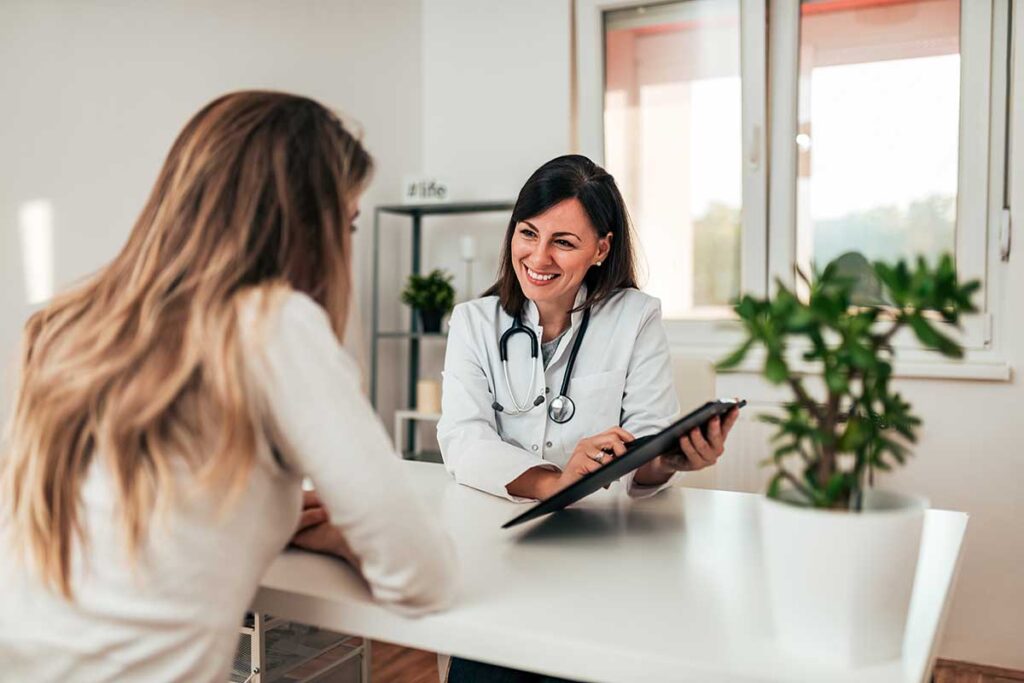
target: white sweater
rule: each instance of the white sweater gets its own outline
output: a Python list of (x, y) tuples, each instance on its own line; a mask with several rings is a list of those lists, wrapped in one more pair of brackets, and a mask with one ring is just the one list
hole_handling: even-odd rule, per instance
[(0, 681), (190, 681), (226, 682), (241, 620), (269, 563), (286, 546), (301, 512), (301, 475), (311, 476), (336, 525), (342, 528), (375, 598), (411, 614), (442, 608), (452, 599), (455, 581), (455, 554), (449, 538), (414, 495), (380, 421), (361, 394), (358, 368), (335, 338), (324, 311), (305, 295), (289, 293), (261, 332), (255, 324), (259, 295), (252, 296), (243, 306), (242, 341), (251, 388), (262, 395), (279, 438), (286, 469), (277, 464), (267, 443), (262, 443), (243, 497), (219, 516), (215, 506), (221, 496), (199, 487), (183, 465), (176, 469), (177, 499), (170, 513), (154, 523), (133, 569), (125, 552), (112, 481), (98, 453), (81, 488), (81, 513), (89, 543), (75, 549), (71, 579), (76, 600), (70, 603), (42, 587), (30, 571), (15, 562), (0, 518)]

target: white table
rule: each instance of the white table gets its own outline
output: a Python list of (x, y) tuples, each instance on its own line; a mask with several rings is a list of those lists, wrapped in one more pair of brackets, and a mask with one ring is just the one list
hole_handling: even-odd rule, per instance
[(357, 573), (337, 559), (289, 550), (275, 561), (263, 579), (253, 609), (282, 617), (368, 638), (586, 681), (709, 681), (906, 682), (927, 680), (955, 580), (967, 518), (962, 512), (928, 511), (902, 660), (853, 670), (843, 670), (828, 662), (798, 659), (780, 652), (772, 636), (760, 569), (756, 495), (696, 489), (671, 489), (649, 500), (632, 501), (614, 490), (599, 492), (561, 513), (508, 530), (498, 528), (524, 507), (455, 484), (439, 464), (408, 462), (408, 467), (420, 494), (438, 514), (456, 542), (463, 574), (461, 599), (450, 611), (417, 619), (402, 617), (374, 604)]

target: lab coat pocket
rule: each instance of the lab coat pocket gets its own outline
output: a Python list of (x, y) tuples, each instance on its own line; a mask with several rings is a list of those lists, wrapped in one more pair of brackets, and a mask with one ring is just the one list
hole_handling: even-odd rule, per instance
[(564, 425), (561, 434), (562, 445), (566, 453), (571, 453), (580, 439), (592, 436), (620, 424), (620, 420), (623, 392), (626, 374), (625, 370), (614, 370), (572, 378), (567, 394), (575, 402), (576, 410), (573, 419)]

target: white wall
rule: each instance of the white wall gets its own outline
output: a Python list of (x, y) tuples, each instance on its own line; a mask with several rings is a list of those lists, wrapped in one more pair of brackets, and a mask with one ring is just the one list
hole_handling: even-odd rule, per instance
[(569, 73), (570, 62), (568, 2), (560, 0), (425, 0), (423, 9), (424, 121), (423, 147), (425, 171), (452, 179), (456, 198), (513, 198), (530, 173), (546, 160), (569, 151), (570, 111)]
[[(447, 178), (464, 198), (490, 198), (516, 192), (529, 172), (545, 160), (569, 150), (569, 4), (555, 1), (517, 2), (459, 0), (424, 0), (424, 162), (427, 171)], [(962, 571), (939, 655), (943, 657), (1024, 670), (1024, 538), (1019, 525), (1024, 516), (1024, 388), (1017, 372), (1010, 383), (921, 380), (905, 380), (898, 385), (926, 422), (911, 463), (885, 484), (929, 496), (934, 507), (963, 510), (971, 515)], [(1024, 320), (1010, 307), (996, 319), (1007, 359), (1015, 369), (1024, 365)], [(1024, 293), (1024, 241), (1018, 239), (1013, 261), (993, 275), (1005, 278), (1015, 304)], [(772, 395), (755, 377), (740, 375), (720, 377), (719, 394)], [(1013, 152), (1013, 205), (1024, 208), (1024, 136), (1018, 136)], [(1024, 50), (1017, 50), (1016, 93), (1024, 93)], [(1024, 130), (1024, 104), (1019, 97), (1012, 112), (1016, 130)], [(764, 435), (752, 431), (750, 438), (736, 439), (738, 447)], [(741, 480), (755, 482), (759, 475), (751, 470)], [(1018, 16), (1017, 36), (1024, 35), (1024, 21)], [(1019, 237), (1024, 217), (1015, 215)]]
[[(124, 241), (146, 197), (171, 142), (189, 117), (217, 94), (244, 88), (272, 88), (312, 96), (361, 125), (378, 168), (373, 184), (363, 202), (357, 245), (361, 308), (368, 321), (372, 205), (398, 200), (401, 176), (421, 166), (421, 8), (418, 0), (323, 0), (299, 2), (230, 0), (150, 3), (129, 2), (62, 2), (58, 0), (8, 0), (0, 5), (0, 241), (0, 363), (8, 369), (28, 307), (26, 303), (18, 231), (18, 209), (27, 201), (43, 198), (53, 203), (55, 228), (55, 272), (58, 285), (69, 283), (107, 262)], [(0, 412), (10, 403), (9, 377), (0, 393)]]
[[(570, 151), (570, 95), (568, 80), (570, 68), (570, 22), (568, 0), (423, 0), (423, 172), (449, 181), (453, 200), (514, 199), (530, 174), (545, 161)], [(499, 246), (507, 224), (508, 212), (425, 219), (424, 268), (443, 267), (454, 274), (459, 300), (467, 298), (464, 264), (459, 258), (459, 236), (476, 235), (478, 256), (472, 275), (474, 297), (495, 280)], [(425, 348), (420, 377), (440, 378), (443, 348)], [(435, 443), (433, 424), (424, 424), (419, 432), (426, 448)]]

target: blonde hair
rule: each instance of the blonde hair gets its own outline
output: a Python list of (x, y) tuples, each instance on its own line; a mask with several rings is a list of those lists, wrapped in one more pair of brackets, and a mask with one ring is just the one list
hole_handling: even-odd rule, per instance
[(29, 319), (24, 332), (21, 371), (7, 454), (0, 463), (0, 504), (11, 525), (14, 547), (28, 552), (44, 582), (69, 599), (73, 541), (84, 540), (78, 510), (82, 480), (94, 457), (103, 457), (115, 488), (129, 551), (135, 555), (153, 514), (172, 495), (171, 467), (175, 458), (184, 459), (205, 483), (227, 485), (230, 497), (244, 488), (261, 434), (255, 406), (246, 391), (239, 348), (237, 302), (244, 292), (284, 285), (306, 293), (324, 307), (340, 340), (343, 336), (350, 289), (348, 204), (367, 183), (373, 160), (337, 117), (315, 101), (282, 93), (250, 91), (229, 94), (210, 103), (190, 120), (172, 146), (148, 200), (121, 254), (86, 282), (59, 297)]

